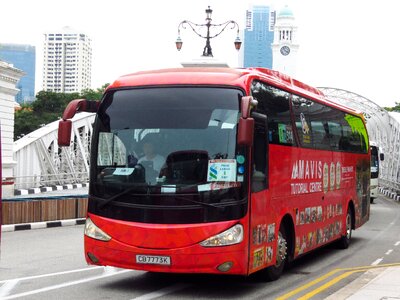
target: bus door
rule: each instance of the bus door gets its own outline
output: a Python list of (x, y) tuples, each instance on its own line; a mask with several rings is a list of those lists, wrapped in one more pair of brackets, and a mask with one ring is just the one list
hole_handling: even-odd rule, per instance
[[(276, 188), (277, 183), (282, 181), (282, 172), (289, 173), (289, 166), (282, 162), (277, 165), (279, 153), (284, 153), (286, 148), (280, 146), (293, 146), (293, 133), (291, 128), (289, 98), (289, 93), (285, 92), (260, 81), (253, 81), (251, 87), (251, 95), (259, 102), (253, 110), (252, 116), (255, 120), (254, 139), (252, 157), (251, 189), (250, 244), (250, 272), (255, 271), (274, 262), (276, 255), (276, 242), (279, 229), (279, 219), (282, 206), (279, 204), (285, 197)], [(280, 168), (284, 165), (284, 169)]]
[[(273, 237), (275, 225), (268, 222), (270, 213), (270, 205), (268, 187), (268, 152), (267, 127), (267, 116), (256, 113), (253, 113), (252, 116), (255, 120), (253, 145), (252, 149), (251, 186), (250, 222), (250, 252), (249, 271), (253, 272), (265, 266), (266, 262), (272, 260), (272, 247), (265, 246), (268, 242), (268, 231)], [(270, 236), (270, 242), (273, 240)]]
[[(0, 188), (0, 254), (1, 252), (1, 237), (2, 215), (2, 157), (1, 146), (1, 142), (0, 145), (0, 181), (1, 179)], [(0, 125), (0, 142), (1, 140), (1, 123)]]

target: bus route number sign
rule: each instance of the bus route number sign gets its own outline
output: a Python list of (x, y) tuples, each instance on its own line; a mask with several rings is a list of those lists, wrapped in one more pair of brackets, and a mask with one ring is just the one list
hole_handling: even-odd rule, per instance
[(166, 265), (171, 265), (171, 260), (169, 256), (163, 256), (145, 255), (136, 255), (136, 263), (141, 264), (147, 264)]

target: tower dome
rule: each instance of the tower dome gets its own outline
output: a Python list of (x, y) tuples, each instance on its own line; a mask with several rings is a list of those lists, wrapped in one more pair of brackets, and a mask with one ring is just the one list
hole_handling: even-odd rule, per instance
[(297, 28), (293, 11), (288, 5), (286, 5), (278, 10), (276, 14), (276, 20), (274, 28), (274, 40), (272, 44), (273, 58), (273, 69), (294, 77), (296, 76), (297, 53), (299, 48), (299, 44), (297, 42)]
[(289, 5), (285, 5), (285, 7), (280, 10), (278, 14), (278, 18), (294, 18), (293, 11), (287, 6)]

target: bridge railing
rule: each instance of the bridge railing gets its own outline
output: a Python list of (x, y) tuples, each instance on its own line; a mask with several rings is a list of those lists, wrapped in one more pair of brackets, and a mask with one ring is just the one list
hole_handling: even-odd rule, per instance
[(14, 188), (19, 189), (25, 188), (28, 186), (31, 188), (37, 188), (49, 186), (66, 185), (71, 184), (84, 183), (89, 181), (89, 177), (87, 172), (79, 172), (75, 173), (71, 173), (51, 174), (40, 175), (24, 176), (15, 177), (15, 181)]
[(393, 193), (397, 195), (400, 195), (400, 183), (398, 182), (393, 181), (385, 179), (381, 179), (380, 177), (379, 182), (379, 186), (389, 190)]
[(84, 183), (88, 181), (90, 154), (90, 147), (92, 132), (92, 123), (94, 122), (95, 114), (82, 112), (75, 115), (72, 121), (72, 128), (71, 143), (70, 147), (58, 147), (58, 127), (59, 121), (55, 121), (32, 132), (20, 139), (14, 142), (13, 148), (14, 154), (14, 160), (17, 162), (14, 167), (14, 189), (28, 189), (52, 185), (62, 185), (78, 183)]

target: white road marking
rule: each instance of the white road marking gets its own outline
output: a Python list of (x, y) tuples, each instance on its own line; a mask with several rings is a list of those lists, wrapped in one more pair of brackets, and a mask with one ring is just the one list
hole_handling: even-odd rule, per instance
[(400, 241), (399, 241), (395, 243), (394, 246), (396, 246), (400, 245)]
[(79, 284), (88, 282), (113, 276), (121, 274), (128, 272), (130, 272), (133, 270), (122, 270), (124, 271), (112, 272), (108, 272), (106, 271), (101, 275), (96, 276), (83, 279), (74, 281), (67, 282), (60, 284), (51, 286), (26, 292), (12, 295), (7, 297), (2, 298), (2, 300), (14, 299), (16, 298), (28, 296), (35, 294), (41, 293), (66, 287)]
[(12, 280), (5, 282), (0, 288), (0, 300), (3, 297), (7, 296), (17, 284), (18, 284), (19, 280)]
[(375, 266), (379, 264), (383, 259), (384, 258), (380, 258), (378, 259), (371, 264), (371, 266)]
[(393, 249), (388, 250), (385, 254), (385, 255), (389, 255), (392, 251), (393, 253)]
[(170, 286), (144, 295), (131, 299), (132, 300), (149, 300), (161, 297), (179, 290), (181, 290), (190, 286), (189, 284), (175, 284), (177, 285)]
[(6, 283), (10, 281), (16, 280), (20, 281), (24, 280), (35, 279), (39, 278), (55, 276), (59, 275), (63, 275), (73, 273), (80, 272), (89, 271), (101, 268), (105, 268), (101, 266), (97, 266), (95, 267), (90, 267), (82, 269), (78, 269), (67, 271), (39, 275), (34, 276), (24, 277), (12, 279), (0, 281), (0, 285), (2, 283)]

